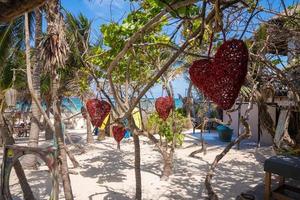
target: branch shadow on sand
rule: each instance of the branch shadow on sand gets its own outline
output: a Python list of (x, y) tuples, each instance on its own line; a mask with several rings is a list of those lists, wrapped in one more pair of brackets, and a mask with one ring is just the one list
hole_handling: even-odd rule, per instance
[(107, 192), (102, 192), (101, 194), (101, 192), (93, 194), (89, 196), (89, 200), (99, 199), (98, 195), (99, 196), (101, 196), (105, 195), (105, 196), (101, 198), (104, 200), (129, 200), (133, 199), (131, 198), (126, 195), (126, 191), (122, 191), (122, 193), (113, 191), (112, 189), (106, 186), (102, 186), (105, 187), (106, 191)]
[(127, 152), (122, 151), (122, 152), (110, 149), (103, 151), (102, 154), (93, 158), (87, 159), (81, 162), (82, 169), (84, 170), (79, 173), (84, 177), (97, 178), (98, 178), (98, 183), (101, 184), (105, 182), (121, 182), (125, 180), (126, 176), (123, 171), (125, 169), (133, 169), (133, 167), (123, 160), (123, 155), (127, 153)]

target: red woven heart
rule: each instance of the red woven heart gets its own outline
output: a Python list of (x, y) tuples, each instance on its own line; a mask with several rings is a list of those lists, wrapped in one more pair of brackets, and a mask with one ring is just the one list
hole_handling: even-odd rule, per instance
[(125, 129), (123, 126), (113, 126), (112, 129), (114, 138), (119, 144), (120, 142), (123, 138), (124, 138), (126, 130)]
[(111, 105), (107, 102), (103, 100), (93, 99), (91, 99), (87, 101), (86, 106), (88, 112), (91, 119), (91, 122), (93, 126), (97, 127), (101, 126), (106, 116), (110, 113), (111, 107)]
[(156, 110), (158, 113), (159, 117), (163, 119), (164, 120), (166, 120), (168, 117), (170, 112), (173, 107), (173, 99), (174, 98), (166, 96), (168, 97), (160, 97), (156, 100), (155, 105)]
[(241, 87), (244, 82), (247, 73), (248, 53), (248, 49), (243, 41), (234, 39), (229, 41), (224, 42), (218, 49), (214, 59), (212, 60), (207, 59), (195, 61), (192, 65), (189, 70), (190, 77), (194, 85), (196, 85), (203, 93), (206, 96), (223, 109), (226, 110), (231, 108), (235, 102), (235, 101), (238, 96)]

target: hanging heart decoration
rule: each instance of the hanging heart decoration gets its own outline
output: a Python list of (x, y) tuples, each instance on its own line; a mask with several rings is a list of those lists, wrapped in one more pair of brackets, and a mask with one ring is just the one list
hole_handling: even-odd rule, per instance
[(156, 100), (155, 105), (156, 110), (160, 118), (163, 118), (161, 119), (166, 120), (168, 117), (173, 107), (173, 98), (168, 96), (164, 97), (160, 97)]
[(125, 129), (123, 126), (119, 126), (118, 124), (118, 126), (114, 126), (112, 127), (113, 135), (114, 139), (118, 142), (116, 143), (120, 143), (120, 141), (124, 138), (126, 130)]
[(203, 93), (207, 97), (223, 109), (226, 110), (231, 108), (235, 102), (235, 101), (238, 96), (241, 86), (244, 84), (247, 73), (248, 56), (248, 50), (246, 44), (241, 40), (234, 39), (224, 42), (218, 49), (215, 58), (211, 60), (207, 59), (200, 60), (194, 61), (192, 65), (189, 69), (190, 78), (194, 85), (198, 87)]
[(111, 107), (111, 105), (107, 102), (103, 100), (93, 99), (89, 99), (86, 104), (86, 107), (90, 117), (92, 125), (96, 127), (100, 127), (104, 120), (106, 116), (110, 113)]

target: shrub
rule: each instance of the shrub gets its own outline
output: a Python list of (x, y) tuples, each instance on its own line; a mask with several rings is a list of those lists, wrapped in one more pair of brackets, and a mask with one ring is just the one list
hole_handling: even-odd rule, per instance
[(172, 143), (173, 137), (174, 133), (175, 134), (176, 140), (176, 145), (182, 146), (184, 139), (184, 135), (182, 134), (181, 133), (183, 129), (186, 119), (181, 113), (176, 110), (174, 113), (170, 113), (170, 115), (166, 121), (160, 118), (156, 112), (152, 113), (148, 118), (146, 130), (153, 134), (157, 133), (158, 134), (169, 143)]

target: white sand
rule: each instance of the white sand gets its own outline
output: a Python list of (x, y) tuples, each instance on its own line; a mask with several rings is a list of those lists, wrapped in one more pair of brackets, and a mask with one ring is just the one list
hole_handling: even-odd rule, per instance
[[(111, 138), (107, 138), (102, 142), (97, 141), (92, 145), (85, 145), (86, 153), (81, 155), (75, 155), (82, 167), (74, 170), (80, 173), (77, 175), (70, 174), (75, 199), (80, 200), (87, 200), (114, 199), (118, 200), (129, 199), (133, 199), (135, 194), (134, 157), (134, 148), (132, 139), (123, 140), (121, 144), (121, 152), (117, 150), (115, 141)], [(210, 164), (218, 153), (223, 149), (225, 144), (219, 142), (218, 145), (210, 144), (206, 155), (199, 154), (199, 158), (193, 158), (187, 157), (191, 152), (201, 147), (194, 144), (198, 141), (186, 137), (183, 147), (176, 150), (174, 161), (174, 173), (168, 181), (160, 181), (162, 165), (162, 160), (160, 155), (154, 145), (148, 143), (148, 139), (141, 137), (141, 159), (143, 199), (163, 200), (172, 199), (204, 199), (206, 192), (204, 185), (204, 181), (206, 173)], [(242, 192), (250, 189), (258, 184), (263, 182), (263, 162), (265, 158), (271, 155), (271, 147), (262, 147), (256, 152), (254, 147), (249, 148), (249, 145), (243, 143), (242, 150), (234, 149), (228, 153), (219, 166), (214, 179), (214, 186), (220, 198), (226, 200), (233, 199)], [(39, 171), (26, 171), (29, 180), (37, 199), (48, 199), (51, 188), (51, 183), (46, 168), (42, 166)], [(21, 199), (22, 195), (14, 173), (12, 173), (11, 182), (11, 192), (16, 199)], [(75, 138), (81, 138), (81, 143), (85, 143), (86, 133), (84, 129), (67, 130)], [(63, 191), (61, 186), (60, 191), (61, 200), (63, 198)]]

